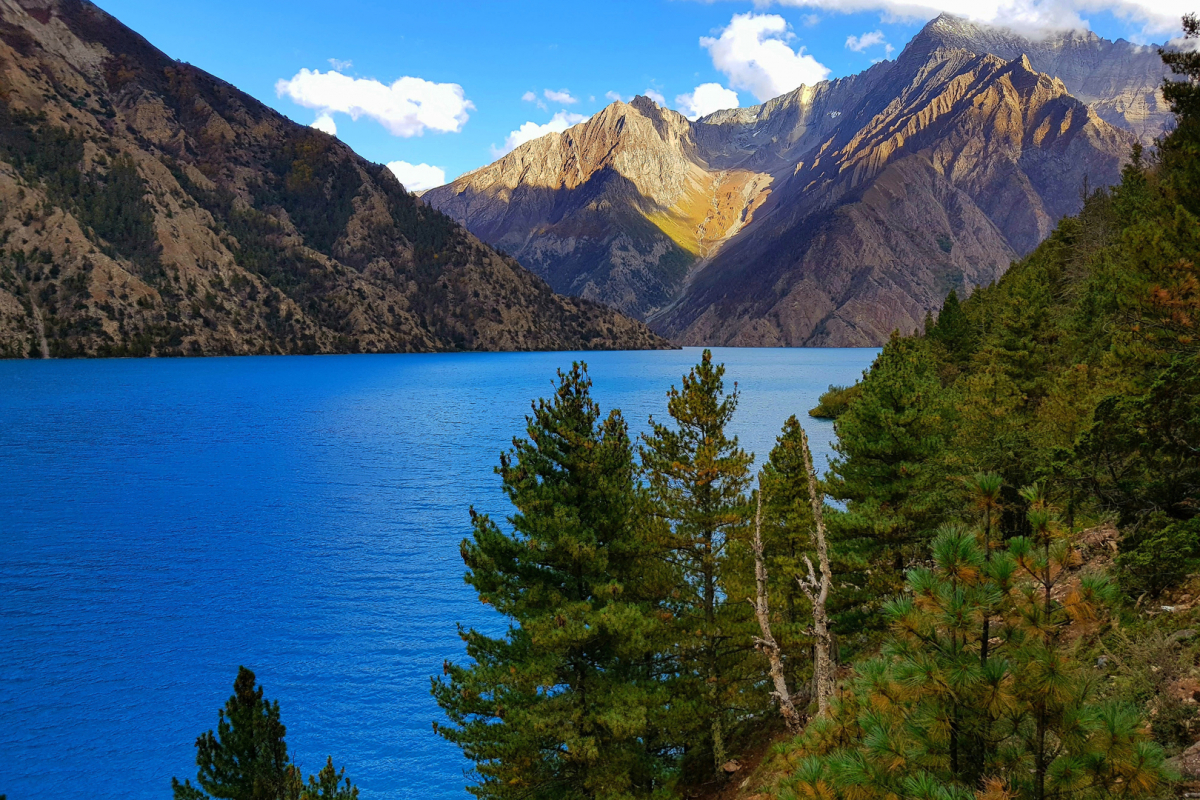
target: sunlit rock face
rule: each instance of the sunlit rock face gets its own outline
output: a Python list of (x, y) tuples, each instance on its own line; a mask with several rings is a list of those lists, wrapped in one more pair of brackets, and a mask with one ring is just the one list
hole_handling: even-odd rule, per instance
[(556, 290), (603, 301), (649, 321), (658, 331), (686, 344), (787, 345), (879, 345), (895, 330), (913, 331), (953, 287), (963, 295), (1000, 277), (1013, 259), (1034, 249), (1062, 216), (1079, 210), (1082, 187), (1113, 184), (1135, 141), (1151, 142), (1169, 121), (1159, 88), (1165, 72), (1155, 48), (1103, 40), (1090, 33), (1060, 33), (1034, 39), (943, 15), (927, 25), (894, 61), (880, 63), (857, 75), (800, 88), (758, 106), (720, 111), (694, 122), (643, 97), (612, 105), (575, 128), (527, 143), (495, 163), (428, 192), (424, 198), (547, 279)]

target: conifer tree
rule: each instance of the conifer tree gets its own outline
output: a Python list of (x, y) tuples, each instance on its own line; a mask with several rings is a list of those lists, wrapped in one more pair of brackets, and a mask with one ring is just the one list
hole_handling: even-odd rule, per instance
[(216, 734), (210, 730), (196, 739), (199, 789), (186, 780), (182, 785), (173, 777), (172, 786), (176, 800), (199, 800), (208, 796), (233, 800), (280, 800), (298, 797), (303, 782), (289, 758), (285, 740), (286, 729), (280, 720), (279, 705), (265, 700), (262, 687), (256, 687), (254, 672), (240, 666), (232, 695), (220, 713)]
[[(1068, 624), (1086, 625), (1100, 617), (1110, 592), (1103, 578), (1083, 576), (1078, 589), (1059, 602), (1051, 591), (1071, 562), (1071, 548), (1058, 531), (1041, 494), (1029, 492), (1034, 536), (986, 558), (975, 531), (944, 526), (932, 546), (932, 568), (915, 568), (908, 575), (908, 592), (887, 605), (891, 634), (879, 658), (861, 664), (838, 696), (832, 716), (814, 721), (796, 746), (800, 764), (786, 786), (791, 795), (826, 800), (892, 800), (898, 796), (950, 800), (1017, 798), (1024, 800), (1150, 796), (1161, 786), (1165, 774), (1163, 755), (1137, 714), (1126, 705), (1093, 703), (1093, 689), (1061, 635)], [(981, 616), (997, 611), (1004, 624), (991, 634), (1000, 644), (985, 664), (981, 662)]]
[(662, 585), (649, 558), (634, 480), (633, 454), (625, 423), (616, 410), (604, 418), (592, 398), (586, 368), (578, 363), (561, 377), (553, 398), (536, 402), (527, 425), (527, 438), (514, 440), (513, 450), (503, 455), (498, 470), (514, 510), (506, 532), (486, 516), (472, 512), (474, 534), (461, 545), (469, 585), (511, 623), (506, 636), (495, 638), (460, 627), (471, 665), (445, 665), (445, 677), (433, 680), (432, 692), (452, 724), (435, 724), (436, 732), (460, 747), (475, 764), (477, 783), (468, 789), (479, 798), (621, 798), (654, 796), (671, 776), (670, 742), (657, 716), (665, 706), (655, 660), (662, 647), (656, 593)]
[[(1170, 175), (1171, 181), (1179, 192), (1178, 198), (1192, 214), (1200, 214), (1200, 53), (1188, 45), (1173, 51), (1160, 51), (1164, 62), (1173, 71), (1175, 78), (1164, 81), (1162, 92), (1176, 116), (1177, 128), (1160, 143), (1161, 158)], [(1189, 45), (1200, 38), (1200, 16), (1189, 14), (1183, 18), (1183, 29)]]
[(724, 393), (724, 366), (713, 364), (711, 351), (705, 350), (701, 362), (684, 377), (681, 388), (672, 387), (668, 395), (668, 411), (674, 426), (654, 421), (641, 449), (641, 460), (652, 498), (654, 513), (668, 525), (666, 547), (684, 580), (675, 604), (681, 676), (695, 706), (690, 744), (710, 754), (716, 769), (727, 759), (725, 739), (746, 662), (752, 654), (752, 619), (743, 594), (733, 598), (724, 589), (726, 555), (731, 542), (743, 533), (746, 521), (745, 492), (750, 481), (749, 468), (752, 459), (726, 431), (737, 405), (738, 392)]
[[(764, 569), (767, 576), (767, 592), (770, 602), (772, 632), (784, 661), (784, 675), (802, 708), (811, 693), (806, 689), (811, 675), (811, 619), (808, 601), (796, 580), (807, 573), (803, 557), (814, 552), (812, 543), (813, 521), (803, 449), (803, 430), (796, 417), (792, 416), (785, 423), (759, 476), (759, 496), (762, 504), (761, 523)], [(736, 548), (729, 555), (727, 586), (732, 597), (739, 598), (754, 597), (757, 588), (750, 583), (755, 571), (745, 560), (744, 548)]]
[(302, 793), (301, 800), (358, 800), (358, 790), (345, 776), (345, 768), (339, 771), (333, 766), (332, 758), (328, 756), (326, 764), (315, 777), (310, 775), (307, 785)]
[(262, 687), (257, 687), (255, 674), (244, 666), (239, 668), (233, 694), (220, 712), (217, 730), (206, 732), (196, 739), (197, 786), (172, 778), (173, 793), (176, 800), (206, 800), (210, 797), (226, 800), (356, 800), (358, 791), (344, 775), (344, 770), (336, 773), (331, 757), (317, 779), (310, 776), (308, 787), (304, 784), (299, 768), (291, 761), (285, 741), (286, 729), (280, 718), (279, 704), (265, 699)]
[(929, 339), (945, 347), (951, 362), (961, 367), (969, 361), (975, 350), (977, 343), (977, 336), (972, 324), (964, 313), (956, 291), (952, 289), (947, 296), (935, 324), (925, 330)]
[[(931, 534), (939, 523), (948, 486), (939, 466), (947, 425), (942, 388), (926, 341), (893, 336), (861, 383), (860, 397), (835, 421), (837, 457), (831, 465), (826, 481), (830, 495), (847, 503), (845, 512), (830, 517), (831, 531), (843, 559), (858, 558), (857, 575), (844, 576), (858, 583), (858, 596), (849, 598), (862, 614), (872, 603), (896, 593), (902, 584), (904, 567), (910, 560), (924, 557)], [(874, 615), (867, 615), (861, 622), (869, 624)]]

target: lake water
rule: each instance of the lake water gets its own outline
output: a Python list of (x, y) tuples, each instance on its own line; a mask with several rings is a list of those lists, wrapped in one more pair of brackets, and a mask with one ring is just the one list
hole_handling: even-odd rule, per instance
[[(701, 355), (690, 350), (642, 353), (405, 355), (202, 359), (0, 362), (0, 792), (11, 798), (167, 798), (171, 776), (194, 778), (195, 736), (213, 727), (241, 663), (254, 669), (269, 698), (279, 700), (291, 749), (306, 772), (316, 772), (330, 753), (362, 790), (361, 798), (465, 798), (462, 757), (430, 729), (439, 712), (429, 694), (429, 677), (463, 653), (454, 622), (500, 630), (463, 581), (458, 542), (469, 533), (468, 505), (502, 517), (506, 509), (492, 466), (522, 426), (531, 398), (550, 394), (556, 370), (581, 357), (588, 361), (602, 408), (621, 407), (634, 432), (644, 431), (649, 414), (665, 417), (665, 393)], [(874, 358), (875, 350), (728, 349), (715, 352), (744, 392), (733, 428), (746, 448), (764, 458), (787, 415), (801, 414), (812, 437), (819, 466), (826, 462), (833, 426), (803, 417), (829, 383), (852, 383)]]

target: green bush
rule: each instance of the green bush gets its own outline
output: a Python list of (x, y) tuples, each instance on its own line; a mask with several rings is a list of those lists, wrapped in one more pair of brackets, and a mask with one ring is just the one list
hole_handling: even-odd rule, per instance
[(811, 417), (823, 419), (837, 419), (861, 393), (861, 384), (855, 384), (848, 387), (831, 385), (828, 389), (819, 399), (819, 404), (808, 412)]

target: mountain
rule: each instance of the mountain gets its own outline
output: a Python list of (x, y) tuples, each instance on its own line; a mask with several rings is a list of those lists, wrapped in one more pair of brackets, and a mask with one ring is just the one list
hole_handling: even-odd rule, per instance
[(595, 302), (559, 296), (543, 281), (407, 192), (385, 167), (367, 162), (333, 137), (294, 123), (210, 74), (169, 58), (109, 15), (85, 0), (0, 0), (0, 356), (143, 355), (619, 348), (653, 348), (667, 345), (644, 326)]
[(522, 145), (499, 161), (426, 193), (423, 198), (547, 279), (557, 291), (599, 300), (649, 321), (657, 331), (686, 344), (857, 346), (883, 344), (892, 330), (912, 331), (953, 287), (964, 293), (998, 279), (1013, 259), (1032, 251), (1060, 217), (1079, 210), (1081, 189), (1114, 183), (1134, 142), (1158, 136), (1167, 120), (1158, 87), (1165, 71), (1154, 50), (1074, 32), (1036, 41), (943, 15), (927, 25), (894, 61), (882, 62), (859, 74), (800, 88), (758, 106), (721, 111), (694, 122), (643, 97), (612, 105), (582, 124)]
[(1033, 68), (1061, 80), (1071, 95), (1085, 103), (1107, 122), (1135, 133), (1145, 145), (1150, 145), (1171, 121), (1170, 110), (1160, 91), (1162, 81), (1171, 74), (1163, 63), (1156, 46), (1136, 45), (1123, 40), (1106, 40), (1089, 31), (1069, 31), (1045, 38), (1033, 39), (1017, 35), (1004, 29), (978, 25), (960, 18), (943, 14), (926, 27), (919, 39), (924, 47), (958, 48), (991, 54), (1006, 60), (1027, 56)]

